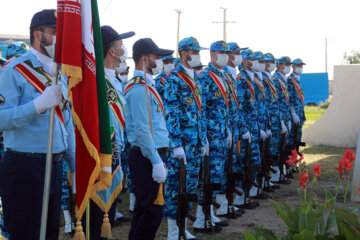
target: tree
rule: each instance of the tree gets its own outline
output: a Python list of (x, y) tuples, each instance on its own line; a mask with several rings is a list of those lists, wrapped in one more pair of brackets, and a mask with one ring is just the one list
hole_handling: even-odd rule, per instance
[(358, 51), (352, 50), (349, 55), (345, 52), (344, 55), (344, 60), (346, 64), (360, 64), (360, 51)]

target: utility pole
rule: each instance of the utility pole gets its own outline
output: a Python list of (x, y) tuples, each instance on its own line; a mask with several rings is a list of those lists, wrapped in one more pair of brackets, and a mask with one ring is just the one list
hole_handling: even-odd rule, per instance
[(179, 41), (180, 25), (180, 15), (184, 12), (178, 9), (175, 9), (175, 11), (176, 11), (178, 15), (177, 30), (177, 42), (175, 50), (176, 48), (176, 56), (178, 59), (179, 55), (178, 48)]
[(223, 10), (223, 20), (222, 22), (214, 21), (212, 22), (215, 23), (222, 23), (223, 25), (223, 41), (225, 41), (226, 43), (227, 38), (227, 34), (226, 27), (228, 23), (237, 23), (234, 21), (227, 21), (226, 18), (227, 20), (226, 16), (227, 8), (221, 7), (219, 8)]
[(325, 38), (325, 71), (327, 74), (328, 70), (328, 49), (327, 38)]

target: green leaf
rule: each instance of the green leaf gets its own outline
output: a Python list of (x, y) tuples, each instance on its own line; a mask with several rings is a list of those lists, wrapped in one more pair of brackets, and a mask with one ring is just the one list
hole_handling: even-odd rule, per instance
[(326, 225), (325, 232), (326, 233), (328, 233), (331, 229), (332, 227), (336, 225), (336, 219), (335, 212), (332, 210), (329, 214)]
[(262, 236), (267, 240), (277, 240), (277, 237), (275, 235), (271, 230), (263, 228), (264, 227), (256, 227), (254, 228), (256, 232), (257, 233), (258, 233)]
[(291, 226), (292, 224), (292, 226), (291, 230), (292, 229), (298, 232), (299, 230), (297, 229), (298, 223), (298, 214), (297, 212), (292, 210), (286, 203), (286, 202), (282, 200), (281, 202), (282, 202), (283, 207), (286, 212), (289, 218)]
[(293, 229), (291, 228), (293, 227), (288, 216), (287, 215), (279, 206), (274, 200), (270, 200), (271, 204), (272, 203), (276, 210), (279, 215), (288, 227), (289, 229)]
[(306, 229), (302, 231), (301, 232), (294, 235), (293, 239), (296, 240), (315, 240), (315, 236), (314, 236), (313, 232), (312, 232), (307, 229)]
[(245, 230), (244, 232), (244, 236), (245, 240), (257, 240), (254, 236), (254, 235), (249, 232), (250, 231)]
[(309, 203), (303, 204), (305, 205), (300, 206), (299, 219), (299, 228), (301, 232), (305, 230), (309, 230), (312, 233), (314, 233), (316, 229), (317, 225), (317, 223), (314, 211), (312, 209)]
[(336, 220), (340, 237), (345, 237), (345, 239), (360, 239), (360, 225), (358, 217), (354, 214), (344, 209), (339, 208), (335, 208), (335, 212)]

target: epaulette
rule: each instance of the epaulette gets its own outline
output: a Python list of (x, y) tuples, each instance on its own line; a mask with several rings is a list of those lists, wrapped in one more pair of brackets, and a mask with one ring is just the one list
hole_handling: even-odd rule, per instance
[(139, 84), (143, 81), (145, 80), (140, 76), (137, 76), (133, 78), (134, 80), (134, 84)]

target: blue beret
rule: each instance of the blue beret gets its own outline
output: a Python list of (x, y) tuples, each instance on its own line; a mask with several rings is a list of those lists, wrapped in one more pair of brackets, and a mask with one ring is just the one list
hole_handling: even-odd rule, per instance
[(291, 63), (291, 61), (290, 57), (286, 56), (282, 57), (276, 60), (276, 64)]
[(106, 25), (101, 27), (102, 38), (103, 46), (107, 46), (110, 43), (114, 41), (119, 40), (125, 39), (131, 37), (135, 35), (135, 32), (132, 31), (120, 34), (119, 34), (111, 27)]
[(256, 60), (256, 56), (255, 55), (251, 49), (247, 49), (241, 52), (241, 54), (243, 59), (251, 59)]
[(306, 65), (303, 61), (302, 59), (298, 58), (296, 60), (295, 58), (292, 62), (292, 64), (299, 64)]
[(267, 53), (265, 54), (264, 55), (264, 61), (275, 61), (276, 60), (273, 54), (271, 53)]
[(171, 60), (175, 59), (172, 54), (171, 55), (162, 57), (162, 60)]
[(254, 52), (254, 54), (256, 58), (256, 60), (260, 61), (264, 61), (263, 58), (264, 60), (264, 56), (262, 52), (261, 51), (258, 51)]
[(136, 41), (133, 46), (133, 58), (136, 56), (143, 54), (154, 54), (158, 56), (167, 56), (173, 54), (174, 51), (172, 50), (162, 49), (157, 46), (151, 38), (143, 38)]
[(12, 56), (16, 56), (24, 54), (28, 51), (29, 51), (29, 47), (25, 42), (19, 41), (18, 42), (12, 43), (7, 46), (6, 53), (6, 57)]
[(178, 50), (179, 52), (183, 50), (207, 50), (207, 48), (200, 47), (199, 43), (197, 39), (193, 37), (188, 37), (181, 40), (178, 45)]
[(41, 11), (34, 14), (31, 21), (30, 28), (31, 29), (38, 26), (43, 25), (50, 27), (56, 28), (56, 20), (57, 22), (56, 15), (56, 10), (54, 9), (45, 9)]
[(211, 44), (210, 49), (210, 51), (225, 51), (229, 52), (230, 51), (228, 47), (228, 45), (225, 41), (219, 40), (221, 41), (217, 41)]

